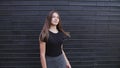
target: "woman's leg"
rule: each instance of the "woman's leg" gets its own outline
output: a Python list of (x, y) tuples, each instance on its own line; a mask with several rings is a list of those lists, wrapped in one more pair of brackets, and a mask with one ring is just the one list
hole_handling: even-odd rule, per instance
[(46, 58), (47, 68), (66, 68), (66, 62), (63, 54), (59, 55), (61, 56), (53, 57), (49, 57), (47, 56)]
[(61, 55), (57, 58), (57, 68), (66, 68), (66, 62), (64, 57), (63, 54)]
[(46, 57), (47, 68), (57, 68), (56, 61), (55, 63), (54, 58), (50, 57)]

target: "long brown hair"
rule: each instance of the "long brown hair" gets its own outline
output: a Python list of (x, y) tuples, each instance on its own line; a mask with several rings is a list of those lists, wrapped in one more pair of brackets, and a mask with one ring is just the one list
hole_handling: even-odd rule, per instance
[(61, 19), (58, 11), (54, 10), (53, 10), (51, 11), (50, 11), (47, 17), (46, 17), (44, 25), (42, 29), (39, 37), (39, 41), (47, 41), (47, 40), (49, 36), (49, 30), (51, 23), (51, 21), (53, 13), (57, 13), (59, 16), (59, 22), (57, 26), (58, 31), (59, 31), (63, 32), (66, 36), (70, 37), (70, 34), (69, 33), (64, 31), (61, 24)]

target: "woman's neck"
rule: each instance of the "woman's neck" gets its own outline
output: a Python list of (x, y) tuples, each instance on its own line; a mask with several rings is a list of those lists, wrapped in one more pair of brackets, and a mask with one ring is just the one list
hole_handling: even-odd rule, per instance
[(57, 31), (58, 33), (58, 30), (56, 26), (52, 26), (48, 29), (51, 31), (56, 33)]

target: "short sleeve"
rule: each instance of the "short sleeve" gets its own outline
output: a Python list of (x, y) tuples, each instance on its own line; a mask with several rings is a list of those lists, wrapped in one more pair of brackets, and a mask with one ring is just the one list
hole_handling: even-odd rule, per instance
[(63, 39), (65, 40), (69, 40), (69, 36), (66, 36), (63, 32)]
[(45, 38), (41, 41), (46, 42), (47, 42), (46, 38)]
[(39, 35), (39, 41), (46, 42), (46, 37), (42, 39)]

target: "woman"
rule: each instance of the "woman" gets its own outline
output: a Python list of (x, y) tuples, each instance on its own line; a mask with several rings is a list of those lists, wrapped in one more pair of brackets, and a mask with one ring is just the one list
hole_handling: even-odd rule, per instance
[(45, 21), (45, 23), (41, 32), (41, 33), (39, 37), (40, 47), (40, 56), (41, 60), (42, 68), (71, 68), (71, 66), (67, 58), (63, 49), (63, 42), (66, 37), (70, 37), (70, 35), (62, 29), (61, 22), (61, 20), (58, 12), (53, 10), (52, 12), (51, 10)]

